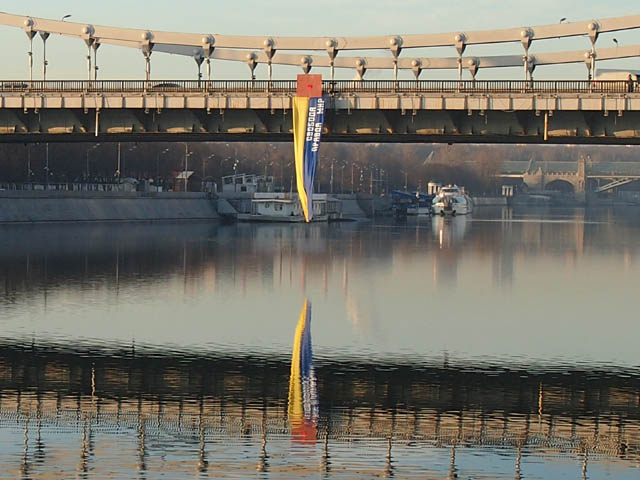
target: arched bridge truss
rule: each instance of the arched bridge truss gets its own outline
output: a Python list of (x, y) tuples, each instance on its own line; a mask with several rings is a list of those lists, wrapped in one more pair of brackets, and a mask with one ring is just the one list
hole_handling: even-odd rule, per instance
[[(51, 33), (81, 39), (87, 44), (89, 58), (92, 52), (95, 60), (99, 46), (105, 44), (140, 49), (147, 64), (147, 74), (150, 74), (150, 59), (153, 52), (192, 56), (199, 67), (206, 62), (208, 81), (212, 78), (211, 59), (246, 62), (252, 74), (259, 63), (267, 64), (268, 77), (271, 81), (273, 65), (299, 65), (305, 73), (316, 67), (330, 67), (332, 81), (335, 68), (355, 69), (362, 80), (367, 70), (394, 70), (396, 79), (398, 70), (412, 70), (417, 80), (425, 69), (457, 69), (461, 78), (463, 68), (468, 69), (474, 79), (478, 69), (522, 66), (526, 79), (531, 79), (536, 66), (585, 62), (591, 77), (595, 71), (596, 61), (640, 56), (640, 45), (617, 46), (613, 48), (596, 48), (600, 34), (640, 28), (640, 15), (497, 30), (473, 31), (427, 34), (392, 35), (365, 37), (296, 37), (223, 35), (207, 33), (182, 33), (103, 26), (0, 13), (0, 25), (21, 28), (26, 32), (30, 47), (35, 36), (39, 33), (45, 43)], [(531, 47), (536, 40), (559, 39), (584, 35), (589, 38), (591, 47), (586, 50), (543, 53), (530, 53)], [(519, 42), (523, 48), (523, 55), (474, 56), (465, 55), (468, 46)], [(408, 54), (412, 49), (453, 46), (459, 55), (453, 57), (419, 57)], [(381, 51), (390, 53), (388, 57), (370, 56), (357, 57), (342, 53), (352, 51)], [(97, 67), (92, 71), (90, 58), (88, 75), (97, 75)], [(28, 53), (29, 65), (33, 66), (32, 47)]]

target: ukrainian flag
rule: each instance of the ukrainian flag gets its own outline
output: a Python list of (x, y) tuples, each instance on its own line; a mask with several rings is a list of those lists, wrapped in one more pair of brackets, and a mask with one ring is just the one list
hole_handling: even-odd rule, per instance
[[(296, 183), (299, 197), (306, 222), (310, 222), (313, 217), (313, 206), (312, 202), (313, 192), (313, 185), (318, 159), (320, 140), (324, 123), (325, 107), (325, 102), (321, 92), (321, 76), (298, 75), (298, 94), (293, 100), (293, 122), (294, 144), (294, 154), (296, 173)], [(301, 83), (307, 77), (320, 77), (319, 82), (320, 88), (315, 87), (308, 90), (301, 88)], [(315, 79), (313, 83), (317, 84), (319, 80)]]

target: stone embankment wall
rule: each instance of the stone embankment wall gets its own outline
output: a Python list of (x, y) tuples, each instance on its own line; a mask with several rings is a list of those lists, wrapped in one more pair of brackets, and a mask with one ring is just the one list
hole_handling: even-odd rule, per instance
[(154, 193), (130, 192), (80, 192), (58, 191), (0, 191), (0, 223), (70, 222), (113, 221), (152, 221), (175, 220), (206, 220), (219, 218), (214, 201), (205, 193), (180, 193), (176, 192)]

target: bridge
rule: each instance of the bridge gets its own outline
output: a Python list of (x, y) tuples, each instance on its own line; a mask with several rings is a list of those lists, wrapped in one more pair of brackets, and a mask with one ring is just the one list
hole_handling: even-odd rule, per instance
[(640, 179), (640, 163), (634, 162), (591, 162), (581, 157), (577, 162), (558, 161), (548, 162), (532, 160), (528, 161), (505, 161), (502, 165), (498, 176), (507, 179), (521, 179), (530, 191), (537, 192), (558, 190), (579, 193), (591, 192), (602, 193), (630, 183)]
[[(325, 141), (374, 142), (484, 142), (640, 144), (640, 89), (636, 78), (604, 81), (596, 79), (596, 62), (640, 56), (640, 46), (597, 47), (599, 37), (613, 32), (640, 28), (640, 15), (502, 30), (368, 37), (258, 37), (166, 32), (91, 25), (0, 13), (0, 25), (23, 29), (27, 36), (28, 80), (7, 80), (0, 82), (0, 141), (10, 142), (170, 140), (193, 141), (288, 141), (292, 138), (291, 107), (296, 85), (294, 81), (273, 80), (274, 65), (299, 65), (305, 74), (316, 68), (328, 70), (330, 80), (324, 82), (324, 93), (329, 101), (324, 136)], [(85, 81), (52, 81), (47, 78), (46, 41), (52, 33), (80, 39), (87, 45), (87, 69)], [(145, 79), (140, 81), (98, 80), (98, 51), (102, 43), (141, 50), (145, 64)], [(151, 73), (151, 53), (185, 55), (193, 58), (197, 67), (197, 80), (153, 80)], [(587, 66), (586, 80), (564, 81), (534, 81), (535, 68), (580, 62)], [(589, 38), (588, 50), (532, 54), (532, 46), (539, 40), (559, 40), (572, 37)], [(212, 80), (212, 60), (247, 63), (250, 79), (242, 81)], [(518, 43), (522, 45), (523, 55), (465, 56), (476, 45)], [(516, 66), (523, 68), (523, 79), (510, 81), (477, 79), (479, 71)], [(445, 46), (455, 49), (457, 57), (410, 57), (402, 53)], [(39, 34), (43, 42), (42, 80), (34, 80), (33, 39)], [(458, 73), (455, 80), (440, 81), (420, 79), (424, 71), (450, 70)], [(367, 70), (393, 71), (393, 81), (365, 81)], [(355, 70), (358, 81), (335, 80), (335, 69)], [(257, 80), (254, 72), (259, 63), (267, 64), (267, 79)], [(346, 51), (373, 51), (372, 56), (354, 57), (338, 55)], [(398, 73), (412, 72), (416, 80), (402, 80)], [(468, 71), (471, 80), (463, 80), (463, 71)], [(206, 64), (206, 80), (200, 69)]]
[[(634, 93), (629, 93), (627, 82), (602, 82), (594, 87), (589, 81), (539, 81), (534, 83), (521, 81), (337, 81), (323, 83), (329, 99), (323, 136), (324, 141), (373, 142), (486, 142), (640, 144), (640, 90), (633, 84)], [(158, 82), (132, 81), (5, 82), (0, 84), (0, 141), (43, 142), (62, 141), (165, 141), (174, 139), (193, 141), (290, 141), (292, 137), (291, 107), (296, 87), (296, 81), (166, 81)]]

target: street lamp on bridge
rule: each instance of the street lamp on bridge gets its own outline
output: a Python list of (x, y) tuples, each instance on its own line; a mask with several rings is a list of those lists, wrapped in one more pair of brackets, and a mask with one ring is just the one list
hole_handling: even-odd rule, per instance
[(50, 33), (42, 31), (39, 32), (39, 33), (43, 43), (43, 81), (46, 81), (47, 68), (48, 64), (46, 53), (46, 42), (50, 35)]
[(201, 49), (195, 49), (193, 58), (197, 66), (197, 75), (198, 87), (200, 87), (202, 78), (201, 66), (204, 61), (204, 55)]
[(24, 21), (25, 32), (29, 40), (28, 61), (30, 76), (30, 82), (34, 81), (33, 80), (33, 39), (37, 33), (37, 31), (33, 29), (34, 23), (33, 19), (29, 18)]
[[(48, 62), (46, 52), (46, 43), (51, 33), (44, 31), (40, 31), (39, 34), (42, 40), (43, 44), (43, 81), (46, 81)], [(67, 14), (61, 17), (60, 21), (64, 21), (66, 19), (71, 17), (71, 14)]]

